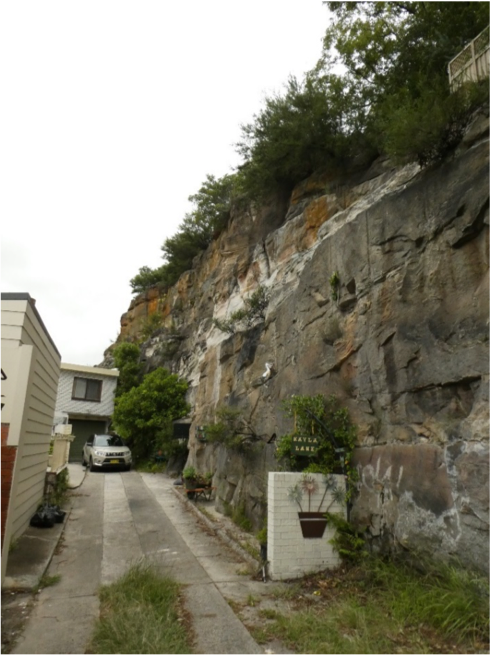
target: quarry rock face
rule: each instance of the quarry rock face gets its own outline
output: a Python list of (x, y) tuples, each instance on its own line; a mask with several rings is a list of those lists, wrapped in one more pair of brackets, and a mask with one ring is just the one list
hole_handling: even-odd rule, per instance
[[(423, 171), (415, 164), (397, 168), (382, 160), (356, 178), (326, 185), (322, 178), (299, 185), (290, 199), (276, 198), (260, 209), (233, 213), (229, 227), (164, 296), (154, 289), (136, 298), (122, 320), (119, 341), (135, 337), (148, 314), (159, 312), (163, 325), (141, 348), (148, 369), (164, 365), (190, 382), (189, 401), (193, 406), (188, 462), (203, 471), (214, 471), (218, 507), (241, 507), (257, 529), (262, 525), (267, 497), (267, 472), (280, 468), (274, 456), (274, 437), (292, 431), (292, 421), (282, 413), (281, 401), (293, 395), (335, 394), (348, 409), (359, 430), (354, 460), (359, 474), (358, 492), (350, 517), (364, 531), (374, 550), (423, 549), (442, 556), (456, 556), (466, 564), (487, 570), (489, 562), (489, 200), (488, 138), (483, 118), (450, 161)], [(195, 427), (212, 421), (221, 406), (239, 409), (261, 440), (236, 450), (197, 441)], [(229, 317), (260, 284), (268, 290), (269, 302), (264, 317), (232, 335), (219, 330), (212, 321)], [(271, 377), (261, 385), (267, 362), (274, 364)]]

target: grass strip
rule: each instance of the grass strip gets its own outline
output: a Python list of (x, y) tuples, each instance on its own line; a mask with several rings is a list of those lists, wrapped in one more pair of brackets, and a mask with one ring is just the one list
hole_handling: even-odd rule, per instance
[(113, 584), (101, 587), (99, 594), (101, 605), (100, 618), (97, 623), (90, 646), (90, 653), (105, 654), (190, 654), (192, 649), (183, 618), (179, 611), (180, 585), (171, 579), (160, 575), (151, 565), (141, 563), (131, 567), (125, 575)]
[(330, 580), (332, 593), (328, 601), (323, 601), (321, 592), (323, 580), (319, 578), (318, 596), (312, 599), (312, 593), (297, 595), (286, 612), (269, 611), (262, 614), (265, 622), (253, 632), (259, 643), (266, 643), (275, 638), (297, 653), (311, 654), (474, 653), (485, 653), (489, 645), (489, 583), (485, 577), (450, 565), (421, 563), (417, 569), (404, 562), (385, 562), (375, 558), (358, 567), (356, 578), (336, 587), (334, 578)]

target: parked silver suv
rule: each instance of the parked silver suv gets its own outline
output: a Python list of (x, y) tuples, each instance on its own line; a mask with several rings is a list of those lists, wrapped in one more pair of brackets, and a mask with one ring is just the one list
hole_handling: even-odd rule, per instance
[(104, 435), (92, 435), (83, 447), (82, 456), (82, 466), (89, 466), (91, 471), (105, 467), (115, 467), (124, 468), (130, 471), (132, 462), (132, 456), (130, 450), (119, 436), (106, 434)]

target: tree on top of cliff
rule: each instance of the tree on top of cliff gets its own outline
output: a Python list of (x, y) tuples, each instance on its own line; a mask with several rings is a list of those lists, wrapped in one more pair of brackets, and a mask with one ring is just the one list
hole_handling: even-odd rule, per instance
[(236, 176), (228, 175), (218, 179), (211, 175), (207, 175), (206, 179), (196, 194), (189, 196), (188, 200), (193, 203), (194, 207), (190, 213), (186, 214), (175, 235), (166, 239), (162, 247), (165, 263), (156, 269), (142, 267), (139, 272), (130, 282), (133, 292), (138, 293), (145, 291), (150, 287), (157, 285), (168, 288), (176, 282), (182, 273), (192, 268), (193, 259), (209, 245), (212, 241), (226, 227), (230, 214), (231, 205), (237, 189)]
[(343, 122), (349, 101), (346, 95), (346, 88), (339, 77), (331, 76), (329, 83), (315, 75), (309, 74), (302, 83), (293, 76), (287, 81), (285, 94), (276, 94), (266, 99), (264, 108), (254, 116), (254, 122), (241, 126), (242, 139), (237, 145), (237, 149), (246, 161), (239, 171), (248, 194), (261, 196), (275, 188), (284, 188), (289, 190), (296, 184), (330, 161), (340, 162), (346, 154), (349, 139)]
[[(333, 18), (325, 36), (323, 53), (315, 69), (307, 73), (302, 83), (291, 77), (284, 93), (266, 98), (264, 108), (254, 116), (253, 122), (242, 126), (242, 140), (236, 145), (245, 162), (238, 169), (243, 187), (251, 197), (265, 196), (275, 188), (291, 189), (317, 169), (328, 166), (338, 169), (347, 165), (353, 156), (386, 153), (400, 160), (411, 159), (424, 164), (444, 157), (459, 139), (473, 109), (489, 96), (488, 83), (477, 93), (468, 93), (468, 88), (451, 95), (448, 83), (446, 65), (461, 48), (487, 26), (489, 19), (489, 3), (483, 2), (326, 2)], [(342, 65), (342, 72), (336, 73), (336, 65)]]
[(448, 62), (471, 40), (489, 24), (489, 2), (324, 2), (332, 13), (333, 19), (325, 34), (322, 63), (330, 65), (340, 63), (346, 68), (343, 77), (355, 79), (372, 103), (382, 96), (399, 92), (401, 88), (408, 89), (413, 96), (418, 96), (420, 76), (446, 79)]
[(192, 212), (187, 214), (182, 221), (176, 234), (166, 239), (162, 247), (168, 271), (175, 282), (183, 272), (191, 268), (194, 257), (206, 248), (211, 242), (223, 229), (226, 225), (229, 217), (233, 190), (233, 176), (227, 175), (218, 180), (213, 176), (209, 175), (198, 192), (188, 198), (195, 206)]
[(460, 50), (489, 24), (489, 2), (326, 2), (334, 17), (326, 33), (323, 55), (317, 67), (318, 75), (331, 70), (334, 64), (342, 64), (345, 70), (343, 77), (347, 85), (357, 92), (352, 96), (358, 107), (357, 113), (364, 132), (381, 151), (400, 161), (415, 160), (424, 165), (442, 159), (457, 145), (475, 108), (489, 101), (489, 84), (468, 84), (459, 89), (457, 93), (451, 93), (447, 77), (447, 64)]
[(283, 91), (270, 96), (251, 122), (241, 126), (242, 137), (236, 147), (243, 160), (236, 173), (219, 179), (208, 176), (198, 193), (189, 198), (196, 206), (184, 219), (176, 234), (165, 241), (163, 248), (165, 263), (155, 270), (143, 266), (130, 283), (134, 292), (139, 293), (156, 284), (167, 288), (175, 283), (181, 274), (192, 267), (193, 260), (226, 225), (232, 201), (241, 194), (254, 203), (277, 191), (290, 192), (294, 186), (320, 168), (349, 169), (354, 161), (368, 162), (379, 154), (387, 154), (398, 162), (417, 161), (423, 166), (444, 159), (458, 143), (475, 109), (489, 102), (489, 83), (463, 85), (455, 94), (450, 92), (446, 68), (449, 61), (489, 24), (489, 2), (398, 2), (325, 2), (332, 16), (325, 37), (322, 55), (316, 67), (300, 81), (293, 77), (289, 79)]

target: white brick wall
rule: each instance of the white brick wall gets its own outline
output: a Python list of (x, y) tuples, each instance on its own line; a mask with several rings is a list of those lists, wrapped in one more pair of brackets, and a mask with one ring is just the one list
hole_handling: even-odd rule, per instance
[[(322, 538), (304, 538), (302, 532), (298, 516), (299, 506), (288, 498), (288, 491), (303, 475), (296, 472), (270, 472), (268, 482), (268, 549), (269, 571), (271, 578), (277, 580), (301, 577), (309, 573), (335, 567), (340, 563), (339, 556), (328, 541), (334, 535), (335, 529), (327, 526)], [(332, 496), (328, 490), (320, 511), (326, 511), (330, 505), (329, 511), (340, 513), (346, 518), (346, 506), (335, 502), (330, 507)], [(311, 499), (311, 511), (316, 511), (324, 493), (323, 474), (312, 474), (319, 484), (319, 490)], [(308, 511), (308, 495), (304, 494), (301, 504), (304, 511)], [(345, 481), (343, 476), (336, 476), (338, 487), (344, 490)]]
[[(117, 381), (117, 377), (113, 376), (105, 376), (98, 371), (93, 373), (89, 372), (70, 371), (61, 369), (56, 404), (55, 418), (59, 418), (63, 412), (77, 414), (84, 414), (98, 416), (111, 416), (114, 410), (114, 398)], [(95, 402), (72, 399), (73, 382), (75, 377), (87, 378), (99, 380), (103, 380), (101, 398), (101, 402)]]

